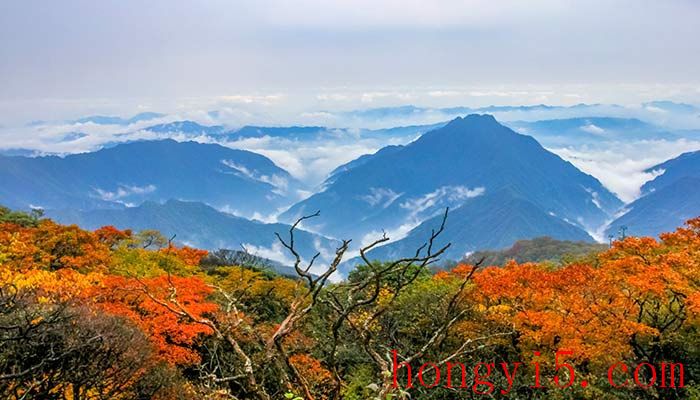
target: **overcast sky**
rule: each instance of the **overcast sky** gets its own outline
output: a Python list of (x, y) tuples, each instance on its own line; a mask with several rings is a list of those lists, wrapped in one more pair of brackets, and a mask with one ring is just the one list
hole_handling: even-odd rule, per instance
[(0, 124), (16, 116), (46, 118), (63, 113), (82, 115), (94, 111), (129, 112), (139, 108), (172, 108), (224, 101), (269, 104), (285, 109), (302, 104), (294, 98), (305, 98), (304, 107), (328, 108), (407, 103), (550, 103), (646, 101), (656, 97), (695, 102), (700, 98), (700, 1), (692, 0), (469, 0), (339, 0), (210, 0), (190, 1), (168, 0), (65, 0), (61, 1), (7, 0), (0, 2)]

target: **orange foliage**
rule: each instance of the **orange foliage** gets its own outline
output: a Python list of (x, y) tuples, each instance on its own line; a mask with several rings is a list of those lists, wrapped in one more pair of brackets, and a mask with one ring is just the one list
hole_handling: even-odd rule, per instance
[(211, 329), (204, 325), (193, 322), (175, 313), (147, 296), (144, 289), (155, 298), (175, 307), (170, 300), (171, 292), (170, 281), (176, 289), (178, 302), (195, 318), (202, 319), (218, 309), (217, 305), (206, 301), (206, 297), (213, 291), (200, 278), (194, 277), (183, 278), (162, 276), (139, 281), (119, 276), (106, 276), (103, 287), (96, 290), (96, 302), (107, 312), (128, 317), (146, 332), (155, 346), (160, 359), (172, 364), (190, 365), (199, 362), (199, 356), (194, 348), (198, 336), (212, 333)]
[[(596, 266), (574, 263), (553, 271), (541, 265), (527, 263), (519, 265), (513, 261), (502, 268), (489, 267), (474, 276), (475, 288), (473, 295), (485, 318), (514, 325), (519, 334), (519, 346), (528, 354), (538, 350), (548, 350), (542, 354), (553, 354), (557, 349), (574, 351), (574, 360), (605, 363), (614, 362), (631, 353), (634, 344), (644, 343), (685, 328), (688, 318), (697, 319), (697, 315), (686, 314), (685, 306), (695, 313), (700, 310), (700, 218), (688, 222), (688, 227), (679, 229), (675, 232), (661, 235), (661, 239), (629, 237), (614, 244), (613, 248), (599, 256)], [(452, 271), (452, 275), (462, 275), (469, 267), (461, 266)]]
[(321, 364), (319, 360), (306, 354), (294, 354), (289, 359), (290, 364), (295, 368), (301, 377), (305, 380), (307, 385), (312, 392), (321, 394), (317, 398), (322, 399), (330, 398), (323, 393), (331, 393), (334, 385), (332, 374), (325, 368)]
[(37, 228), (28, 228), (7, 224), (2, 226), (0, 237), (0, 248), (5, 258), (4, 262), (11, 266), (15, 269), (21, 271), (37, 268), (56, 270), (64, 268), (71, 268), (85, 273), (92, 272), (106, 272), (110, 258), (109, 247), (100, 241), (96, 234), (81, 229), (75, 225), (67, 226), (59, 225), (50, 220), (42, 220)]
[(35, 244), (34, 235), (35, 229), (22, 227), (18, 225), (10, 224), (0, 224), (0, 264), (6, 265), (16, 271), (26, 271), (37, 267), (37, 264), (48, 264), (48, 258), (42, 253), (40, 248)]
[(101, 276), (97, 274), (83, 274), (70, 269), (65, 269), (52, 272), (52, 271), (41, 270), (35, 269), (24, 272), (18, 272), (4, 266), (0, 268), (0, 287), (10, 285), (15, 292), (26, 291), (35, 293), (39, 302), (47, 304), (54, 304), (68, 301), (72, 299), (87, 299), (91, 293), (92, 288), (101, 284)]
[(171, 244), (169, 248), (160, 249), (160, 253), (172, 255), (178, 258), (183, 261), (186, 265), (193, 266), (197, 266), (202, 258), (206, 257), (209, 251), (183, 246), (182, 248), (178, 248)]
[(105, 244), (111, 248), (114, 248), (119, 242), (133, 238), (133, 233), (131, 229), (123, 230), (118, 229), (113, 226), (104, 226), (94, 231), (94, 232), (100, 242)]

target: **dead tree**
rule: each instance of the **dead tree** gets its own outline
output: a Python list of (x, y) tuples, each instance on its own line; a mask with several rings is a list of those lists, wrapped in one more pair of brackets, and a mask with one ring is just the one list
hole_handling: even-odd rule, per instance
[[(336, 380), (335, 398), (340, 399), (341, 377), (337, 360), (337, 349), (341, 342), (341, 328), (347, 325), (360, 339), (362, 348), (382, 373), (377, 398), (386, 398), (392, 391), (392, 377), (385, 372), (391, 370), (392, 360), (385, 357), (389, 350), (376, 340), (375, 335), (370, 326), (391, 308), (397, 299), (418, 277), (427, 268), (440, 260), (440, 256), (449, 248), (450, 244), (435, 249), (435, 241), (443, 233), (449, 210), (445, 210), (439, 229), (432, 231), (428, 241), (418, 248), (412, 256), (377, 266), (370, 261), (367, 254), (372, 249), (390, 240), (386, 235), (360, 250), (360, 258), (370, 271), (368, 275), (356, 282), (347, 282), (336, 286), (328, 292), (325, 302), (336, 314), (332, 326), (332, 349), (328, 359)], [(471, 277), (476, 270), (476, 266), (470, 273), (465, 276), (458, 289), (451, 297), (442, 322), (431, 338), (412, 354), (407, 356), (403, 362), (409, 363), (433, 348), (438, 347), (443, 343), (453, 325), (462, 317), (464, 311), (459, 309), (458, 304)], [(391, 289), (388, 300), (383, 301), (379, 306), (377, 302), (380, 292), (389, 276), (399, 277)], [(368, 315), (361, 321), (355, 321), (350, 317), (358, 310), (368, 308), (374, 306)]]
[[(439, 260), (451, 244), (436, 248), (435, 241), (444, 231), (448, 210), (446, 210), (439, 228), (432, 231), (429, 239), (410, 256), (379, 266), (373, 265), (366, 253), (391, 239), (385, 235), (371, 244), (360, 249), (360, 259), (371, 270), (367, 276), (355, 282), (344, 282), (328, 287), (329, 280), (336, 272), (349, 248), (351, 240), (343, 240), (335, 251), (335, 256), (319, 275), (315, 275), (310, 272), (320, 256), (319, 252), (305, 262), (295, 246), (295, 232), (303, 221), (319, 216), (319, 212), (299, 218), (289, 229), (287, 239), (276, 233), (278, 240), (294, 257), (294, 270), (300, 282), (287, 314), (268, 338), (257, 336), (266, 360), (275, 366), (280, 384), (287, 390), (301, 388), (305, 399), (312, 400), (314, 397), (305, 380), (290, 361), (290, 357), (284, 346), (284, 339), (297, 329), (301, 321), (306, 317), (321, 303), (330, 307), (334, 314), (332, 322), (332, 348), (326, 362), (334, 376), (336, 387), (334, 397), (339, 400), (342, 378), (336, 357), (338, 347), (342, 341), (341, 328), (351, 329), (361, 340), (360, 345), (380, 371), (389, 371), (390, 360), (382, 355), (385, 349), (373, 341), (374, 337), (369, 325), (387, 312), (401, 293), (414, 282), (423, 271)], [(259, 374), (259, 367), (253, 364), (251, 355), (246, 352), (236, 338), (236, 332), (245, 322), (238, 313), (238, 299), (234, 294), (215, 287), (225, 300), (223, 311), (233, 322), (224, 325), (221, 321), (195, 317), (177, 298), (177, 288), (170, 281), (170, 294), (168, 298), (158, 298), (151, 293), (146, 285), (142, 285), (142, 291), (152, 300), (184, 319), (207, 326), (213, 331), (215, 336), (229, 345), (244, 367), (240, 373), (229, 376), (209, 377), (215, 382), (237, 381), (246, 392), (246, 396), (263, 400), (271, 399)], [(442, 345), (451, 329), (465, 312), (458, 305), (476, 267), (462, 281), (457, 291), (451, 296), (441, 325), (425, 343), (412, 354), (406, 356), (402, 362), (410, 363), (432, 349)], [(389, 276), (398, 277), (388, 301), (377, 306), (377, 300), (383, 284)], [(368, 318), (359, 325), (350, 318), (355, 311), (370, 305), (375, 306)], [(384, 398), (392, 391), (390, 378), (384, 374), (379, 388), (380, 398)], [(467, 350), (469, 344), (480, 339), (465, 342), (449, 359), (453, 358)]]

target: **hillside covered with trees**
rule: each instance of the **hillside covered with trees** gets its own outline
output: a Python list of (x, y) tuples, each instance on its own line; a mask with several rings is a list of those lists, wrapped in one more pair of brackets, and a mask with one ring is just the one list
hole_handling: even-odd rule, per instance
[[(698, 398), (697, 380), (700, 376), (700, 217), (658, 239), (629, 237), (582, 261), (563, 261), (560, 265), (510, 262), (502, 267), (462, 264), (448, 271), (428, 272), (447, 248), (432, 245), (442, 231), (438, 228), (419, 251), (392, 262), (373, 262), (365, 256), (382, 238), (362, 250), (363, 263), (339, 283), (331, 280), (349, 245), (342, 241), (324, 274), (311, 275), (308, 261), (296, 255), (295, 226), (278, 237), (296, 261), (293, 279), (245, 265), (211, 265), (225, 257), (189, 247), (178, 247), (157, 232), (120, 230), (108, 226), (90, 231), (2, 208), (0, 212), (0, 397), (11, 399), (341, 399), (440, 399), (497, 397), (512, 398)], [(663, 363), (682, 363), (682, 367), (662, 368)], [(447, 369), (448, 363), (462, 363), (463, 368)]]
[(519, 263), (532, 262), (549, 262), (560, 265), (573, 260), (602, 252), (608, 249), (608, 245), (601, 244), (582, 241), (575, 242), (562, 240), (556, 240), (549, 237), (540, 237), (529, 240), (518, 240), (510, 248), (502, 250), (492, 250), (478, 251), (471, 254), (463, 259), (461, 263), (472, 264), (481, 261), (483, 265), (496, 266), (502, 266), (513, 260)]

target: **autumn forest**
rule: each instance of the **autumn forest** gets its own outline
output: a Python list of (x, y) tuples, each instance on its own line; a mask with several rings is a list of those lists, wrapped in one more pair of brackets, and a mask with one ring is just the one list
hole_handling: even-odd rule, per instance
[[(502, 267), (473, 264), (439, 271), (432, 266), (445, 249), (432, 245), (440, 230), (409, 258), (381, 263), (366, 259), (341, 282), (330, 279), (349, 246), (344, 241), (323, 274), (309, 274), (309, 262), (296, 255), (294, 229), (279, 233), (279, 240), (296, 259), (295, 276), (281, 276), (246, 260), (234, 263), (216, 253), (176, 245), (157, 231), (132, 232), (107, 226), (93, 231), (58, 224), (35, 213), (14, 212), (3, 208), (0, 212), (0, 391), (2, 398), (83, 399), (354, 399), (551, 398), (698, 398), (700, 302), (700, 218), (659, 238), (630, 237), (614, 242), (609, 250), (576, 258), (561, 265), (511, 262)], [(451, 383), (445, 380), (448, 362), (464, 366), (451, 369)], [(682, 363), (674, 368), (660, 369), (661, 363)], [(556, 351), (572, 352), (566, 355), (555, 360)], [(556, 370), (556, 363), (571, 366)]]

